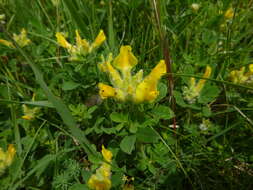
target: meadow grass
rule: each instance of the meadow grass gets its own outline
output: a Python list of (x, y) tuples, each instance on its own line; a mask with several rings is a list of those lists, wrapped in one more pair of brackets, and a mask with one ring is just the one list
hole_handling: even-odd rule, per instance
[[(253, 0), (219, 0), (215, 1), (169, 0), (51, 0), (46, 1), (40, 0), (0, 0), (0, 37), (13, 45), (9, 47), (0, 42), (0, 181), (1, 189), (25, 189), (29, 190), (44, 189), (59, 189), (82, 190), (92, 188), (88, 184), (91, 176), (105, 167), (109, 173), (110, 189), (124, 189), (151, 190), (159, 189), (253, 189), (253, 132), (253, 105), (252, 101), (253, 83), (252, 53), (253, 37), (252, 33), (253, 7)], [(167, 74), (159, 81), (158, 88), (159, 93), (155, 101), (136, 104), (129, 101), (121, 101), (110, 98), (100, 99), (98, 84), (102, 82), (110, 86), (111, 79), (99, 67), (108, 57), (111, 52), (114, 59), (120, 52), (120, 46), (130, 45), (133, 53), (138, 58), (138, 64), (132, 69), (132, 74), (143, 68), (144, 77), (148, 75), (160, 60), (165, 59)], [(64, 48), (57, 40), (56, 33), (60, 31), (71, 45), (76, 43), (76, 29), (81, 37), (87, 39), (92, 44), (100, 30), (104, 31), (106, 39), (100, 47), (92, 49), (87, 54), (79, 56), (73, 61), (73, 49)], [(12, 34), (19, 34), (23, 27), (27, 32), (27, 36), (31, 42), (23, 46)], [(102, 144), (113, 154), (112, 160), (107, 161), (102, 151)], [(13, 143), (16, 153), (10, 148)]]

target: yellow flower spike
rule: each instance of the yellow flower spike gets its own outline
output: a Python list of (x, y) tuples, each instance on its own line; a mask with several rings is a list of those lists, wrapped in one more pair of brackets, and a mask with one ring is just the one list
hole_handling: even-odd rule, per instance
[(78, 30), (75, 31), (76, 35), (76, 46), (79, 48), (84, 48), (82, 49), (84, 52), (84, 54), (88, 53), (90, 45), (89, 44), (87, 40), (85, 39), (81, 39), (80, 35), (78, 31)]
[(92, 44), (92, 49), (100, 46), (106, 39), (106, 37), (103, 30), (99, 30), (101, 31), (99, 33)]
[(233, 8), (230, 8), (225, 12), (224, 17), (227, 19), (232, 19), (234, 16), (234, 12)]
[(112, 156), (113, 156), (111, 151), (107, 150), (104, 146), (103, 144), (102, 146), (102, 153), (103, 157), (106, 161), (110, 163), (112, 160)]
[(146, 76), (144, 80), (137, 86), (136, 91), (134, 98), (134, 100), (136, 103), (140, 103), (144, 101), (153, 102), (159, 94), (159, 91), (157, 91), (157, 85), (158, 81), (161, 77), (163, 75), (166, 73), (166, 65), (164, 60), (161, 60), (151, 72), (148, 76)]
[(15, 48), (13, 44), (11, 44), (13, 43), (3, 39), (0, 39), (0, 44), (2, 44), (6, 46), (11, 48)]
[(58, 44), (63, 47), (69, 50), (70, 49), (72, 48), (72, 45), (69, 43), (68, 42), (65, 38), (63, 34), (59, 32), (57, 32), (55, 36), (56, 36)]
[(29, 40), (27, 36), (27, 32), (24, 28), (20, 31), (22, 32), (18, 35), (14, 34), (13, 37), (13, 38), (20, 47), (23, 47), (29, 44), (30, 42), (31, 44), (31, 42), (30, 38)]
[[(204, 86), (204, 85), (206, 81), (205, 79), (200, 79), (195, 88), (196, 92), (199, 93), (200, 93), (200, 92)], [(203, 76), (203, 78), (209, 78), (211, 74), (212, 70), (210, 66), (207, 66), (205, 72)]]
[(119, 55), (114, 59), (113, 65), (118, 69), (124, 74), (124, 72), (129, 71), (135, 66), (138, 62), (137, 58), (133, 55), (131, 46), (121, 46)]

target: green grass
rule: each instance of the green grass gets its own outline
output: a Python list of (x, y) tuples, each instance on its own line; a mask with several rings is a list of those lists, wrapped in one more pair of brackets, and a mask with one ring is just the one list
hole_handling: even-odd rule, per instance
[[(59, 0), (59, 5), (55, 7), (51, 1), (33, 0), (0, 0), (0, 15), (5, 13), (5, 19), (0, 22), (0, 39), (10, 40), (17, 48), (12, 49), (0, 44), (0, 146), (6, 152), (9, 143), (14, 145), (17, 152), (13, 162), (0, 177), (1, 189), (25, 189), (29, 190), (44, 189), (68, 189), (73, 190), (88, 189), (87, 183), (90, 177), (101, 164), (101, 146), (104, 145), (113, 152), (112, 173), (112, 189), (121, 189), (125, 183), (122, 179), (123, 175), (135, 178), (129, 181), (137, 190), (158, 189), (253, 189), (253, 137), (253, 105), (252, 101), (253, 83), (234, 83), (229, 76), (232, 70), (238, 70), (244, 66), (248, 72), (248, 65), (252, 63), (253, 41), (252, 28), (253, 12), (252, 1), (233, 0), (203, 1), (181, 0), (170, 1), (154, 0), (121, 0), (117, 1), (81, 0)], [(133, 53), (138, 59), (138, 65), (132, 70), (136, 73), (141, 68), (146, 76), (162, 58), (170, 64), (171, 72), (161, 79), (158, 86), (160, 93), (156, 101), (151, 104), (146, 103), (137, 105), (127, 102), (119, 102), (113, 99), (101, 100), (98, 95), (98, 82), (110, 83), (107, 76), (98, 69), (98, 64), (102, 61), (101, 56), (107, 57), (110, 52), (116, 57), (121, 45), (131, 45)], [(107, 38), (103, 45), (78, 61), (68, 61), (69, 53), (57, 44), (55, 32), (65, 32), (70, 43), (75, 43), (75, 29), (80, 30), (80, 35), (91, 42), (95, 39), (100, 29), (104, 30)], [(202, 79), (207, 65), (212, 68), (212, 72), (194, 103), (189, 103), (185, 98), (185, 87), (189, 85), (190, 78), (194, 77), (197, 82)], [(21, 48), (12, 38), (13, 33), (18, 34), (25, 27), (32, 44)], [(22, 119), (24, 104), (31, 108), (41, 108), (36, 118), (30, 121)], [(224, 18), (225, 13), (232, 6), (235, 15), (229, 19)], [(200, 3), (198, 11), (191, 8), (192, 3)], [(180, 126), (174, 129), (173, 124)], [(35, 93), (35, 101), (31, 100)], [(167, 84), (173, 84), (173, 88)]]

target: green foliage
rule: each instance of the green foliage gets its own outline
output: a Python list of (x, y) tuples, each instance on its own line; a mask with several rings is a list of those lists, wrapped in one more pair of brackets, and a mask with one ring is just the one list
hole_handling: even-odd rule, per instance
[[(13, 32), (17, 34), (25, 27), (32, 42), (29, 46), (12, 48), (0, 44), (0, 146), (5, 152), (9, 144), (14, 144), (17, 152), (12, 163), (0, 177), (0, 189), (53, 189), (88, 190), (87, 182), (92, 174), (100, 167), (102, 161), (101, 148), (102, 144), (114, 154), (111, 169), (112, 190), (122, 189), (124, 184), (133, 184), (138, 189), (252, 189), (253, 163), (252, 135), (253, 129), (253, 101), (252, 96), (253, 88), (251, 83), (235, 84), (231, 82), (230, 72), (252, 64), (252, 45), (253, 41), (252, 30), (252, 1), (192, 1), (188, 0), (168, 1), (156, 0), (152, 1), (122, 0), (117, 1), (83, 0), (61, 0), (57, 1), (0, 0), (0, 39), (8, 40), (17, 45), (12, 39)], [(100, 98), (97, 85), (100, 81), (108, 84), (109, 79), (98, 69), (98, 63), (111, 52), (115, 58), (121, 45), (131, 45), (133, 52), (139, 60), (135, 70), (143, 69), (145, 77), (159, 60), (164, 59), (163, 43), (160, 39), (161, 33), (168, 39), (173, 78), (173, 90), (172, 95), (168, 85), (169, 73), (158, 83), (159, 97), (152, 103), (135, 104)], [(77, 61), (70, 61), (68, 52), (56, 42), (55, 32), (63, 32), (71, 43), (75, 41), (75, 29), (80, 30), (80, 35), (90, 42), (94, 40), (100, 29), (104, 30), (107, 38), (105, 43), (85, 57)], [(184, 95), (184, 88), (190, 84), (192, 76), (197, 82), (201, 80), (207, 65), (212, 68), (212, 72), (194, 101), (188, 102)], [(40, 112), (31, 120), (22, 120), (24, 104), (31, 108), (36, 108)], [(233, 8), (234, 14), (231, 18), (226, 18), (225, 13), (229, 8)], [(199, 9), (194, 8), (192, 3), (199, 3)], [(161, 22), (155, 21), (157, 14)], [(0, 153), (0, 167), (3, 158)], [(1, 18), (1, 14), (5, 14), (5, 18)]]

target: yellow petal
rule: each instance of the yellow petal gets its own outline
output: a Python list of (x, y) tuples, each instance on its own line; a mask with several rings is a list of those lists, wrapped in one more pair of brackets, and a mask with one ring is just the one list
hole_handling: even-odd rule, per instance
[(166, 73), (166, 65), (164, 60), (160, 60), (160, 61), (151, 72), (148, 77), (153, 78), (157, 79), (156, 80), (160, 79), (160, 77)]
[(106, 69), (110, 76), (111, 81), (115, 87), (120, 88), (122, 88), (123, 84), (123, 81), (118, 71), (115, 69), (113, 67), (110, 63), (111, 62), (106, 62), (105, 65), (106, 63), (106, 68), (108, 69)]
[(13, 161), (14, 157), (16, 153), (16, 150), (13, 144), (10, 144), (8, 147), (7, 153), (6, 156), (6, 160), (5, 161), (7, 166), (10, 166)]
[(95, 48), (101, 45), (106, 39), (106, 37), (103, 30), (100, 30), (99, 34), (97, 36), (92, 44), (92, 48)]
[(124, 73), (124, 71), (129, 70), (134, 67), (137, 63), (138, 62), (136, 57), (133, 55), (131, 46), (121, 46), (119, 55), (114, 59), (113, 65), (118, 69)]
[(30, 115), (24, 115), (23, 114), (22, 119), (29, 120), (35, 119), (34, 118), (34, 117)]
[(112, 87), (108, 85), (101, 83), (98, 84), (99, 90), (99, 94), (102, 99), (105, 99), (109, 97), (115, 97), (116, 95), (116, 90)]
[[(196, 92), (199, 93), (202, 89), (203, 88), (206, 81), (205, 79), (200, 79), (195, 88)], [(205, 72), (203, 76), (203, 78), (209, 78), (211, 74), (212, 70), (210, 66), (207, 66)]]
[(227, 19), (232, 19), (234, 15), (234, 11), (233, 8), (230, 8), (225, 12), (224, 17)]
[(151, 72), (148, 76), (146, 76), (144, 80), (137, 86), (134, 98), (134, 100), (136, 103), (140, 103), (146, 101), (150, 102), (154, 101), (159, 94), (159, 92), (157, 89), (157, 84), (162, 75), (164, 75), (166, 72), (166, 65), (164, 61), (165, 60), (161, 60)]
[(65, 38), (62, 33), (58, 32), (56, 34), (57, 41), (59, 45), (65, 48), (70, 49), (71, 49), (72, 45), (68, 43), (66, 39)]
[(252, 75), (253, 73), (253, 64), (250, 64), (249, 66), (249, 70)]
[(82, 48), (83, 48), (84, 53), (88, 53), (90, 45), (89, 44), (87, 41), (88, 40), (82, 39), (81, 39), (80, 35), (78, 31), (79, 30), (74, 31), (76, 32), (76, 43), (77, 47)]
[(13, 43), (3, 39), (0, 39), (0, 44), (2, 44), (11, 48), (15, 48), (13, 44), (11, 44)]
[(111, 180), (109, 178), (105, 178), (99, 179), (96, 175), (92, 175), (88, 181), (88, 185), (90, 189), (95, 190), (109, 190), (111, 187)]
[(102, 146), (102, 153), (103, 157), (107, 162), (111, 162), (112, 160), (112, 156), (113, 156), (111, 151), (107, 150), (104, 146), (103, 144)]

